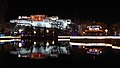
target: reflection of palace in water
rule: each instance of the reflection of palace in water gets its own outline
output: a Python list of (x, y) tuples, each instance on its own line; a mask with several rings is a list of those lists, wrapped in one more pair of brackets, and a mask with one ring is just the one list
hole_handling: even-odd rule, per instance
[(43, 59), (49, 57), (49, 58), (54, 57), (60, 57), (58, 56), (64, 54), (65, 55), (70, 54), (70, 48), (68, 44), (66, 43), (64, 47), (64, 44), (63, 46), (61, 42), (58, 44), (54, 44), (54, 42), (53, 40), (51, 45), (50, 42), (46, 42), (46, 45), (45, 43), (44, 45), (45, 42), (42, 40), (37, 41), (33, 40), (34, 41), (30, 40), (22, 40), (19, 42), (15, 42), (11, 44), (14, 44), (14, 47), (15, 49), (9, 52), (12, 54), (18, 55), (18, 57), (27, 57), (37, 59)]

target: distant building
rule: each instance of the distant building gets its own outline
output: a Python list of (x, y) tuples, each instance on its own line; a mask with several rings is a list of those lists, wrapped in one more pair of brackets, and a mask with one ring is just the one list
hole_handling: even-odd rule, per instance
[(92, 26), (87, 26), (87, 30), (84, 31), (84, 34), (87, 35), (103, 35), (104, 31), (101, 26), (94, 23), (95, 24), (90, 25)]

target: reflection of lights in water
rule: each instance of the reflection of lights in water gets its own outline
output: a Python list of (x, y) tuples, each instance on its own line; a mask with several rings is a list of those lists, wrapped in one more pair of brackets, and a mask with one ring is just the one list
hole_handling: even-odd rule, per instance
[(52, 33), (54, 34), (54, 30)]
[(22, 47), (22, 43), (19, 43), (18, 46), (21, 47)]
[(0, 38), (2, 36), (5, 36), (5, 34), (0, 34)]
[(99, 55), (102, 53), (101, 49), (89, 49), (87, 52), (88, 54)]
[(18, 57), (21, 57), (20, 53), (19, 55), (18, 53)]
[(36, 31), (34, 31), (34, 34), (36, 34)]
[(24, 40), (23, 41), (22, 39), (21, 44), (24, 45)]
[(36, 45), (36, 42), (34, 42), (34, 45)]
[(46, 46), (49, 46), (49, 42), (48, 43), (47, 41)]
[(52, 41), (52, 44), (54, 44), (54, 41)]
[(14, 32), (14, 34), (17, 34), (19, 32)]
[(43, 59), (47, 56), (45, 54), (41, 53), (32, 53), (30, 57), (30, 58), (35, 59)]
[(0, 42), (0, 44), (5, 44), (5, 42)]
[(52, 58), (57, 58), (58, 56), (58, 54), (50, 54), (49, 56)]
[[(21, 57), (33, 59), (43, 59), (52, 58), (56, 58), (60, 55), (59, 54), (68, 54), (68, 53), (65, 47), (60, 47), (61, 50), (62, 48), (62, 52), (60, 53), (59, 52), (55, 50), (52, 52), (50, 52), (51, 48), (52, 47), (53, 50), (53, 47), (51, 45), (50, 47), (46, 48), (49, 50), (43, 49), (41, 50), (43, 51), (38, 51), (36, 48), (37, 51), (36, 52), (32, 52), (32, 54), (30, 51), (26, 51), (26, 49), (24, 49), (20, 48), (23, 50), (18, 51), (14, 51), (10, 53), (13, 54), (18, 54), (16, 55), (20, 58)], [(40, 49), (41, 49), (41, 48), (40, 47)]]
[(93, 56), (93, 60), (94, 59), (97, 57)]

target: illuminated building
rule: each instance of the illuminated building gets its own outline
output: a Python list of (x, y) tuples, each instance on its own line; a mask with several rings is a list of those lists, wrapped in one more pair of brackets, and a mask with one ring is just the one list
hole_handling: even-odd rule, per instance
[(100, 25), (94, 24), (96, 25), (87, 26), (87, 30), (86, 30), (82, 33), (85, 35), (103, 35), (104, 31)]
[(71, 24), (71, 20), (69, 19), (59, 19), (58, 16), (47, 17), (46, 15), (31, 15), (30, 17), (26, 16), (19, 16), (18, 19), (14, 20), (10, 20), (10, 24), (11, 23), (21, 24), (26, 26), (28, 24), (33, 26), (34, 27), (40, 27), (53, 28), (64, 29), (69, 25), (67, 24)]
[[(12, 35), (13, 33), (15, 37), (17, 35), (26, 36), (31, 36), (33, 34), (37, 36), (38, 34), (40, 37), (41, 33), (43, 35), (49, 36), (53, 36), (54, 34), (54, 37), (57, 32), (55, 32), (55, 29), (64, 30), (66, 30), (69, 26), (70, 23), (71, 25), (71, 20), (69, 19), (60, 19), (58, 18), (60, 17), (56, 16), (49, 17), (45, 15), (31, 15), (29, 16), (19, 16), (18, 19), (12, 20), (10, 20), (10, 23), (16, 23), (16, 25), (13, 30), (12, 33)], [(28, 35), (23, 35), (23, 34), (27, 34)], [(27, 26), (27, 30), (25, 29)], [(25, 33), (26, 32), (28, 33)]]

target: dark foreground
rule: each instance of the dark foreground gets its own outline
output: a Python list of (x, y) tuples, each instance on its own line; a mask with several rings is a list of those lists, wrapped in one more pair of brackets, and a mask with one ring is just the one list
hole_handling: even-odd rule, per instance
[(44, 67), (42, 68), (48, 67), (52, 68), (63, 67), (75, 67), (73, 68), (78, 67), (91, 67), (89, 68), (94, 67), (94, 68), (99, 67), (112, 67), (119, 66), (120, 62), (120, 55), (112, 52), (112, 53), (103, 54), (94, 56), (95, 55), (83, 54), (85, 55), (81, 54), (77, 54), (65, 55), (61, 55), (57, 58), (40, 59), (38, 61), (38, 59), (22, 58), (18, 58), (18, 57), (14, 55), (6, 54), (0, 56), (0, 68), (15, 68), (24, 67), (28, 68), (31, 67), (29, 68), (33, 67), (31, 68), (40, 67), (38, 68)]

